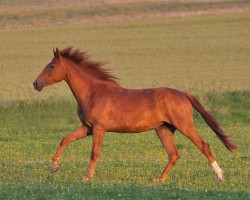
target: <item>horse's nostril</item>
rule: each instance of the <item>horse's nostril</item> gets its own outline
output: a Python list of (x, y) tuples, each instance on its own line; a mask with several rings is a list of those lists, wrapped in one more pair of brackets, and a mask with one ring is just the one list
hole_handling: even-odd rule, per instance
[(44, 83), (36, 80), (36, 81), (33, 82), (33, 87), (34, 85), (35, 90), (40, 91), (42, 90), (44, 85), (46, 85)]
[(33, 85), (36, 90), (39, 90), (39, 83), (36, 81), (34, 81)]
[(35, 80), (33, 83), (34, 88), (37, 88), (37, 82)]

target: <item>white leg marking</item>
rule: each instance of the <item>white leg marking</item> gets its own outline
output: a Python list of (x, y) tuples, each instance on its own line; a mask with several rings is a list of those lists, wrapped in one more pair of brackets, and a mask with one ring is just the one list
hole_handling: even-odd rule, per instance
[(212, 164), (211, 162), (211, 164), (215, 172), (216, 173), (219, 180), (223, 180), (223, 172), (215, 160)]

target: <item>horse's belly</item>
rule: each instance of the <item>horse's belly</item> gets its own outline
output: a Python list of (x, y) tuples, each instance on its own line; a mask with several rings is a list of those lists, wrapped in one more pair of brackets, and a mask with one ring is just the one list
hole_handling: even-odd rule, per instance
[(159, 127), (163, 122), (162, 120), (154, 118), (153, 119), (147, 118), (143, 118), (137, 119), (130, 118), (126, 119), (120, 120), (115, 120), (110, 123), (109, 124), (108, 131), (116, 132), (129, 133), (135, 133), (142, 132)]
[(162, 123), (161, 124), (159, 123), (158, 125), (154, 126), (126, 126), (120, 127), (122, 126), (116, 127), (111, 127), (108, 131), (112, 132), (125, 133), (138, 133), (147, 131), (155, 128), (161, 125)]

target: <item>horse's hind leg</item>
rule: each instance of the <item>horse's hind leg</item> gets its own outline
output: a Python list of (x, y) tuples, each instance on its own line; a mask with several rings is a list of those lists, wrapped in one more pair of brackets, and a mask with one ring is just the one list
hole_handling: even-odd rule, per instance
[(156, 182), (161, 182), (165, 180), (176, 162), (180, 156), (176, 146), (174, 142), (174, 134), (175, 128), (170, 125), (168, 126), (163, 125), (159, 127), (156, 130), (158, 136), (161, 141), (162, 144), (166, 150), (167, 153), (169, 158), (169, 161), (166, 167), (162, 173), (160, 177), (155, 179)]
[(214, 170), (217, 175), (218, 179), (221, 180), (223, 179), (223, 172), (215, 160), (213, 156), (209, 147), (208, 143), (206, 143), (196, 131), (193, 125), (192, 125), (187, 129), (179, 129), (180, 133), (181, 132), (193, 142), (201, 151), (208, 159), (210, 162)]
[(58, 164), (60, 156), (64, 148), (70, 143), (74, 141), (85, 137), (91, 134), (88, 128), (84, 126), (82, 126), (61, 140), (60, 145), (57, 150), (53, 158), (53, 161), (51, 167), (51, 173), (58, 171)]

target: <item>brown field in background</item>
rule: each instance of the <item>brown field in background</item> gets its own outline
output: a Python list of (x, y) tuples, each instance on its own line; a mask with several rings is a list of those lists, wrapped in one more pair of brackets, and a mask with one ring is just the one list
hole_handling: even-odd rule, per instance
[(71, 0), (67, 1), (55, 1), (51, 2), (47, 0), (41, 1), (21, 0), (23, 1), (0, 1), (0, 28), (4, 29), (28, 27), (39, 27), (72, 24), (85, 24), (121, 21), (149, 19), (157, 19), (173, 17), (181, 17), (207, 15), (230, 13), (237, 13), (248, 12), (250, 7), (250, 1), (244, 0), (225, 0), (227, 1), (220, 0), (204, 1), (198, 0), (176, 1), (164, 0), (166, 1), (140, 0), (117, 0), (75, 1)]

